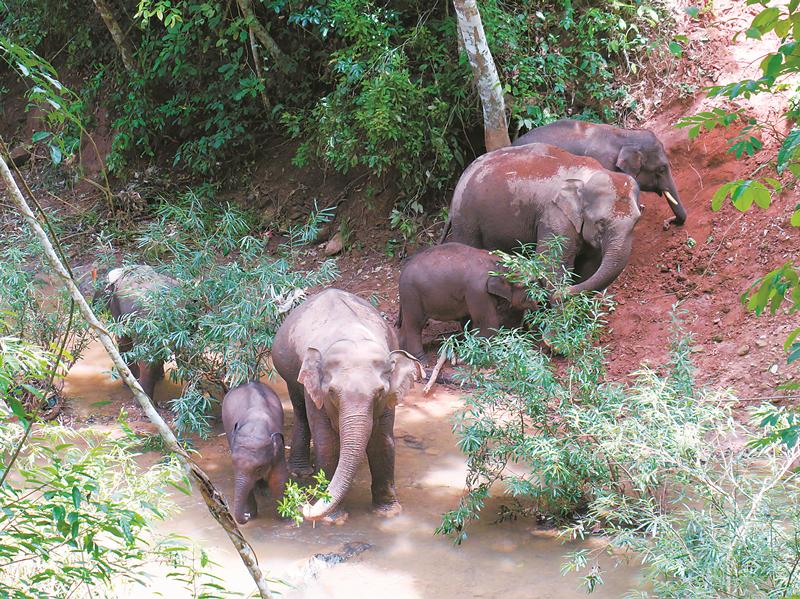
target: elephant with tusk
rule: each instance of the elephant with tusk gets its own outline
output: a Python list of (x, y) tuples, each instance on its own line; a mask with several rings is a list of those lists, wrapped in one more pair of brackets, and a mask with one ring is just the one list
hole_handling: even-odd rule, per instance
[(565, 119), (533, 129), (514, 141), (513, 146), (521, 146), (533, 143), (543, 143), (561, 148), (574, 155), (594, 158), (606, 169), (625, 173), (636, 179), (641, 191), (658, 193), (668, 200), (675, 216), (663, 222), (665, 230), (670, 224), (683, 225), (686, 220), (686, 212), (680, 200), (673, 177), (670, 163), (663, 145), (652, 131), (641, 129), (626, 129), (604, 124)]
[(568, 289), (570, 294), (604, 289), (614, 281), (626, 266), (632, 250), (634, 228), (640, 217), (639, 188), (635, 180), (627, 174), (605, 170), (595, 159), (575, 156), (557, 147), (543, 144), (532, 144), (525, 146), (502, 148), (485, 154), (473, 162), (462, 175), (453, 194), (448, 225), (452, 230), (452, 241), (489, 250), (512, 251), (522, 243), (533, 243), (541, 252), (545, 241), (557, 236), (564, 240), (563, 267), (577, 275), (577, 282)]
[(294, 472), (310, 472), (310, 441), (313, 437), (316, 466), (332, 477), (329, 487), (330, 501), (321, 501), (304, 507), (304, 517), (311, 520), (326, 519), (339, 523), (347, 518), (339, 506), (352, 484), (357, 468), (367, 457), (372, 477), (372, 501), (377, 512), (392, 516), (400, 512), (394, 484), (395, 449), (393, 430), (396, 404), (402, 399), (416, 378), (422, 375), (420, 364), (406, 352), (399, 350), (395, 331), (369, 303), (350, 293), (331, 288), (312, 296), (291, 312), (277, 332), (272, 349), (273, 365), (287, 384), (294, 411), (294, 419), (289, 466)]

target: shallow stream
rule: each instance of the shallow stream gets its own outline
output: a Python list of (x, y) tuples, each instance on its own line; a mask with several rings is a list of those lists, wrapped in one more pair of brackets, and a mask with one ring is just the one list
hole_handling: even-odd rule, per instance
[[(397, 443), (396, 486), (404, 512), (394, 519), (385, 520), (370, 512), (369, 471), (365, 462), (344, 504), (350, 518), (341, 526), (303, 524), (299, 529), (267, 513), (267, 499), (259, 496), (260, 516), (241, 528), (271, 577), (295, 582), (299, 588), (276, 587), (285, 598), (333, 598), (376, 597), (380, 599), (452, 598), (563, 599), (586, 597), (575, 574), (561, 576), (560, 569), (565, 554), (592, 544), (562, 544), (555, 531), (543, 529), (527, 519), (494, 524), (497, 501), (487, 506), (480, 521), (470, 526), (468, 540), (457, 548), (450, 539), (432, 534), (444, 512), (455, 507), (463, 489), (466, 467), (451, 430), (452, 416), (460, 404), (458, 395), (448, 391), (436, 391), (425, 397), (419, 384), (397, 409), (395, 433)], [(134, 416), (141, 414), (126, 386), (110, 377), (111, 364), (99, 344), (94, 343), (70, 373), (65, 388), (77, 426), (81, 423), (111, 424), (123, 406)], [(212, 519), (198, 493), (187, 497), (174, 493), (182, 512), (159, 526), (159, 531), (179, 533), (206, 547), (231, 589), (249, 593), (254, 587), (222, 529)], [(232, 473), (227, 445), (218, 422), (213, 437), (199, 445), (200, 463), (225, 495), (232, 499)], [(605, 561), (604, 584), (592, 597), (619, 598), (636, 585), (636, 568), (627, 566), (615, 568), (611, 560)], [(316, 554), (347, 554), (347, 546), (355, 555), (336, 565), (309, 559)], [(164, 402), (179, 392), (175, 385), (165, 381), (156, 388), (156, 400)], [(283, 398), (288, 428), (292, 415), (283, 382), (271, 383)], [(171, 585), (155, 579), (149, 593), (169, 592)], [(131, 589), (136, 597), (142, 590)]]

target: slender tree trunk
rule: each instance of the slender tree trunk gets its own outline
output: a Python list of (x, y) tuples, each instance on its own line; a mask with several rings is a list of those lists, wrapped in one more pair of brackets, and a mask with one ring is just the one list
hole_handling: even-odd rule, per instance
[(0, 156), (0, 173), (9, 197), (30, 227), (34, 235), (42, 245), (44, 254), (51, 266), (67, 288), (87, 323), (95, 331), (126, 385), (130, 388), (149, 420), (154, 424), (166, 446), (181, 458), (187, 471), (197, 484), (211, 514), (225, 530), (253, 579), (263, 599), (273, 599), (266, 579), (260, 569), (255, 553), (238, 528), (223, 497), (217, 490), (206, 474), (180, 445), (170, 428), (158, 413), (122, 358), (108, 331), (95, 315), (57, 254), (47, 234), (29, 207), (7, 165), (4, 156)]
[[(261, 59), (258, 46), (253, 28), (249, 26), (249, 37), (254, 63), (256, 74), (262, 86), (266, 86)], [(263, 104), (266, 112), (270, 112), (270, 104), (265, 89), (262, 89), (260, 93)]]
[(106, 0), (93, 0), (93, 1), (111, 36), (115, 44), (122, 59), (123, 64), (127, 71), (132, 75), (138, 73), (138, 65), (134, 57), (133, 49), (126, 37), (115, 17), (111, 7)]
[(486, 150), (491, 151), (498, 148), (510, 145), (502, 88), (493, 58), (487, 42), (476, 0), (453, 0), (458, 22), (458, 27), (463, 47), (468, 56), (482, 104)]
[(256, 17), (252, 7), (251, 0), (237, 0), (237, 3), (249, 26), (252, 30), (259, 41), (271, 56), (277, 68), (282, 72), (286, 74), (291, 74), (295, 67), (294, 63), (280, 48), (275, 41), (269, 34), (266, 29)]

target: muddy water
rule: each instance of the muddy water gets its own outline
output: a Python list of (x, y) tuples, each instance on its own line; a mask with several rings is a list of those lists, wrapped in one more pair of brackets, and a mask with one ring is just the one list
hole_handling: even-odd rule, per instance
[[(386, 521), (370, 512), (369, 473), (365, 463), (343, 505), (350, 515), (344, 526), (308, 525), (297, 528), (279, 521), (267, 511), (267, 499), (259, 496), (260, 516), (242, 528), (271, 576), (294, 582), (297, 588), (282, 587), (283, 597), (325, 598), (378, 597), (385, 599), (488, 597), (539, 599), (585, 597), (576, 575), (560, 576), (560, 566), (566, 553), (592, 544), (562, 544), (553, 533), (525, 520), (493, 524), (496, 502), (486, 507), (483, 519), (469, 529), (470, 537), (462, 547), (454, 547), (449, 539), (433, 535), (442, 513), (455, 506), (462, 491), (466, 467), (450, 430), (452, 415), (459, 405), (458, 395), (441, 391), (424, 398), (420, 385), (397, 409), (396, 429), (397, 449), (397, 489), (404, 513)], [(140, 413), (125, 386), (109, 377), (110, 363), (96, 343), (69, 375), (66, 388), (77, 424), (90, 418), (96, 423), (112, 422), (123, 405), (133, 421)], [(223, 532), (210, 517), (199, 496), (175, 496), (183, 511), (160, 526), (159, 530), (188, 536), (208, 549), (231, 589), (248, 593), (254, 590), (245, 570)], [(218, 424), (213, 437), (199, 446), (202, 465), (227, 498), (232, 496), (232, 477), (226, 441)], [(615, 568), (607, 561), (603, 577), (606, 583), (593, 597), (618, 598), (636, 584), (636, 570), (628, 567)], [(309, 559), (313, 554), (340, 553), (346, 543), (369, 544), (369, 548), (346, 562), (317, 569), (309, 576)], [(178, 390), (167, 381), (156, 388), (157, 400), (170, 399)], [(286, 397), (283, 382), (272, 382), (274, 389)], [(286, 398), (283, 405), (290, 424), (291, 406)], [(158, 580), (152, 590), (169, 587)]]

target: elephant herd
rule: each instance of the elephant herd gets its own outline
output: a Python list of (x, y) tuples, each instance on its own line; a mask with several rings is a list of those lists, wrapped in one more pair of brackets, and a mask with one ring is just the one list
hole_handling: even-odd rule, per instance
[[(289, 474), (308, 475), (315, 467), (330, 475), (329, 498), (304, 507), (304, 518), (340, 522), (347, 518), (340, 505), (365, 457), (369, 463), (373, 505), (380, 514), (393, 515), (401, 511), (394, 485), (395, 447), (393, 432), (396, 406), (422, 372), (424, 353), (421, 333), (429, 319), (470, 322), (486, 337), (502, 326), (518, 326), (525, 310), (534, 308), (526, 289), (492, 273), (499, 270), (493, 250), (513, 251), (520, 243), (541, 245), (554, 235), (565, 239), (563, 266), (576, 276), (569, 293), (604, 289), (620, 275), (631, 254), (634, 227), (642, 212), (639, 191), (651, 191), (667, 197), (675, 217), (664, 223), (682, 225), (686, 218), (663, 146), (651, 132), (566, 120), (532, 130), (511, 145), (482, 155), (467, 168), (455, 187), (448, 221), (439, 244), (420, 251), (405, 262), (399, 280), (400, 311), (396, 328), (388, 323), (372, 305), (349, 292), (331, 288), (311, 296), (289, 313), (276, 335), (272, 349), (273, 366), (287, 384), (294, 414), (289, 461), (285, 457), (282, 405), (274, 391), (257, 381), (233, 389), (223, 399), (222, 418), (234, 465), (234, 517), (242, 524), (257, 514), (254, 489), (258, 480), (265, 480), (274, 500), (280, 497)], [(147, 285), (129, 272), (117, 270), (109, 273), (114, 318), (140, 309), (135, 300), (142, 289), (176, 284), (155, 272)], [(139, 364), (135, 373), (151, 397), (155, 381), (164, 374), (162, 364)], [(121, 349), (130, 347), (131, 339), (121, 339)]]

